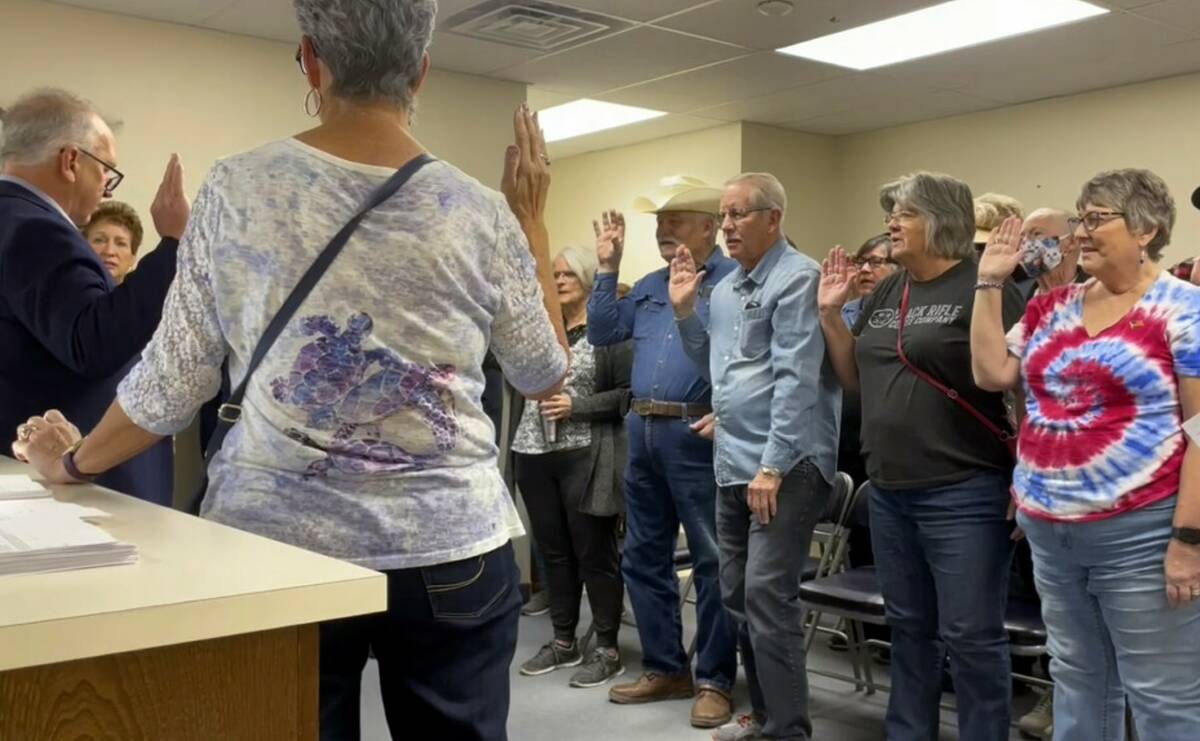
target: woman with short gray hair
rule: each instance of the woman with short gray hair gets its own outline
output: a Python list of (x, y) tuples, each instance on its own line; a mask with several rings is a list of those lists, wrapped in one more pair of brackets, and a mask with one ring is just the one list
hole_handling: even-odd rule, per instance
[[(849, 330), (840, 313), (854, 287), (854, 273), (844, 252), (837, 247), (825, 262), (818, 300), (829, 356), (844, 387), (861, 393), (863, 450), (868, 475), (871, 540), (892, 634), (892, 687), (886, 719), (888, 741), (926, 741), (937, 734), (944, 645), (957, 694), (960, 736), (973, 741), (1001, 741), (1009, 738), (1011, 678), (1007, 636), (1004, 626), (1012, 527), (1006, 519), (1012, 459), (1008, 444), (1011, 435), (1002, 394), (980, 389), (972, 379), (968, 324), (975, 298), (974, 217), (970, 188), (951, 176), (919, 172), (883, 186), (880, 196), (895, 259), (902, 269), (881, 281), (864, 301), (858, 322)], [(1019, 318), (1023, 301), (1015, 286), (1004, 286), (1004, 315), (1009, 325)]]
[[(387, 573), (388, 607), (382, 614), (324, 624), (320, 630), (320, 738), (327, 740), (359, 738), (360, 681), (370, 651), (378, 661), (385, 713), (396, 739), (423, 728), (444, 739), (504, 740), (520, 604), (519, 577), (510, 540), (524, 532), (497, 465), (492, 425), (481, 407), (482, 362), (489, 343), (508, 381), (534, 400), (555, 397), (569, 365), (543, 216), (548, 180), (545, 146), (533, 115), (522, 106), (513, 119), (517, 142), (507, 150), (501, 196), (447, 163), (429, 159), (409, 130), (412, 101), (424, 82), (436, 3), (430, 0), (294, 0), (301, 29), (298, 64), (309, 85), (308, 111), (320, 120), (312, 130), (218, 161), (201, 188), (179, 250), (178, 269), (160, 326), (99, 426), (67, 453), (32, 440), (28, 455), (51, 480), (67, 483), (108, 468), (165, 435), (180, 431), (217, 389), (226, 356), (233, 385), (249, 377), (239, 420), (208, 467), (209, 485), (200, 514), (204, 517)], [(251, 374), (250, 357), (271, 319), (331, 238), (402, 173), (410, 179), (368, 213)]]
[(1021, 322), (1005, 335), (993, 286), (1002, 283), (1033, 245), (1021, 241), (1019, 220), (1009, 220), (994, 234), (979, 264), (980, 296), (975, 304), (972, 334), (974, 373), (981, 386), (997, 389), (1023, 388), (1026, 404), (1013, 487), (1020, 525), (1029, 539), (1047, 633), (1054, 689), (1054, 741), (1087, 741), (1120, 738), (1127, 701), (1142, 741), (1194, 738), (1200, 723), (1200, 451), (1182, 424), (1200, 414), (1200, 289), (1160, 268), (1157, 261), (1169, 241), (1175, 218), (1175, 204), (1163, 180), (1149, 171), (1129, 169), (1101, 173), (1084, 184), (1072, 226), (1089, 282), (1063, 285), (1033, 297)]

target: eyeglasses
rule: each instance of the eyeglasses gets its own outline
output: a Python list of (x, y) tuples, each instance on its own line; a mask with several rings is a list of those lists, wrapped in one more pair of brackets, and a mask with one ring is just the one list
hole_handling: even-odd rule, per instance
[(773, 207), (769, 206), (747, 209), (733, 209), (718, 211), (717, 218), (719, 223), (724, 223), (727, 218), (731, 218), (735, 222), (740, 222), (745, 220), (753, 213), (773, 210)]
[(1082, 224), (1086, 232), (1091, 233), (1107, 222), (1125, 216), (1125, 212), (1109, 211), (1091, 211), (1068, 220), (1068, 224), (1071, 234)]
[(114, 165), (100, 158), (83, 148), (77, 146), (76, 148), (83, 154), (100, 164), (104, 168), (106, 175), (104, 186), (104, 197), (112, 197), (113, 193), (123, 180), (125, 176)]
[(884, 224), (889, 225), (894, 219), (902, 222), (908, 222), (920, 217), (917, 212), (909, 210), (902, 210), (885, 214), (884, 219)]
[(893, 259), (875, 256), (860, 259), (856, 258), (851, 261), (854, 266), (861, 269), (864, 266), (869, 265), (871, 269), (875, 269), (896, 264)]

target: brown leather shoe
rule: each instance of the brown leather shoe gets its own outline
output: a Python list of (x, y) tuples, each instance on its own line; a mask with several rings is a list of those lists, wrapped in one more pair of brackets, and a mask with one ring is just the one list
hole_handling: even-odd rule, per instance
[(730, 695), (716, 688), (708, 686), (700, 687), (691, 712), (691, 726), (699, 728), (716, 728), (731, 721), (733, 709), (733, 703)]
[(674, 675), (666, 675), (653, 672), (645, 672), (635, 682), (616, 685), (609, 689), (609, 701), (620, 704), (640, 704), (666, 700), (691, 698), (696, 692), (690, 673)]

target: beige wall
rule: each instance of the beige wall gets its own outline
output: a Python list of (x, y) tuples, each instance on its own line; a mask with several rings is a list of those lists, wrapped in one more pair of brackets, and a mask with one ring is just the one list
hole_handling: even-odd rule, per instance
[(1197, 124), (1200, 120), (1200, 74), (1194, 74), (840, 138), (836, 142), (839, 178), (837, 239), (853, 243), (881, 230), (878, 186), (895, 176), (918, 169), (946, 171), (968, 182), (976, 194), (992, 190), (1014, 196), (1029, 210), (1046, 205), (1072, 210), (1081, 185), (1100, 170), (1122, 167), (1145, 167), (1165, 178), (1176, 200), (1178, 216), (1171, 244), (1165, 252), (1167, 265), (1200, 253), (1200, 214), (1190, 204), (1190, 193), (1200, 182), (1200, 145), (1197, 140)]
[[(117, 196), (135, 206), (145, 217), (168, 156), (178, 150), (186, 167), (188, 187), (194, 191), (215, 159), (312, 127), (314, 122), (301, 110), (306, 87), (293, 58), (293, 45), (27, 0), (2, 0), (0, 20), (0, 106), (35, 86), (64, 87), (91, 99), (110, 116), (124, 122), (117, 139), (120, 165), (126, 176)], [(524, 100), (524, 86), (460, 74), (434, 72), (420, 98), (416, 135), (436, 154), (492, 186), (498, 185), (504, 147), (511, 139), (511, 109)]]
[(836, 220), (830, 217), (837, 211), (836, 166), (837, 151), (834, 139), (753, 123), (744, 123), (743, 127), (741, 171), (768, 171), (780, 179), (788, 198), (788, 209), (783, 230), (802, 251), (813, 256), (823, 256), (840, 236)]
[(718, 186), (741, 170), (741, 125), (732, 124), (633, 145), (560, 159), (553, 164), (551, 193), (548, 204), (547, 222), (554, 252), (569, 244), (589, 247), (594, 245), (592, 222), (604, 209), (614, 208), (626, 214), (627, 243), (620, 279), (631, 284), (644, 275), (663, 266), (655, 238), (655, 217), (651, 214), (632, 213), (631, 202), (640, 195), (652, 193), (662, 177), (673, 175), (691, 175)]

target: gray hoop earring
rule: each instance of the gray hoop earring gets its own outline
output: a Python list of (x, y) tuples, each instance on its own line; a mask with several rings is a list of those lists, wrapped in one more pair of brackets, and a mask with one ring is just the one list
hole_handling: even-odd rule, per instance
[[(319, 115), (323, 105), (323, 100), (319, 91), (315, 88), (311, 88), (306, 95), (304, 101), (304, 112), (311, 117), (315, 117)], [(312, 103), (315, 94), (316, 105), (314, 110)]]

